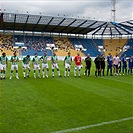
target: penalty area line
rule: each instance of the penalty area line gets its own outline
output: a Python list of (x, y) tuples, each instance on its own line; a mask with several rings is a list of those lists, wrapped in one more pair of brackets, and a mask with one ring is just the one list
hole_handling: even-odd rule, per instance
[(133, 117), (126, 117), (128, 118), (124, 118), (116, 120), (105, 122), (95, 124), (84, 126), (73, 128), (63, 130), (51, 132), (52, 133), (66, 133), (74, 131), (78, 131), (87, 129), (95, 127), (100, 127), (100, 126), (112, 124), (121, 122), (131, 120), (133, 119)]

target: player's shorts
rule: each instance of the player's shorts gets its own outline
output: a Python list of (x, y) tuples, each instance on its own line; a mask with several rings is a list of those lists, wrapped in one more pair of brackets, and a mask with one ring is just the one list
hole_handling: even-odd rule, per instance
[(37, 70), (36, 69), (40, 70), (40, 65), (38, 64), (39, 65), (34, 65), (34, 66), (33, 70)]
[(107, 69), (111, 69), (112, 67), (111, 63), (110, 65), (107, 66)]
[(115, 65), (113, 66), (117, 69), (118, 69), (118, 65), (113, 64)]
[(1, 66), (1, 70), (5, 70), (6, 72), (6, 63), (5, 65), (1, 64), (0, 68)]
[(75, 68), (76, 69), (80, 70), (82, 67), (81, 65), (76, 65)]
[(0, 70), (2, 70), (2, 64), (0, 64)]
[(101, 64), (101, 69), (105, 69), (105, 64)]
[(42, 69), (47, 68), (49, 68), (48, 64), (46, 64), (42, 63)]
[(128, 69), (129, 67), (131, 70), (132, 66), (133, 65), (128, 65)]
[(87, 65), (86, 68), (88, 70), (90, 70), (91, 66), (89, 65)]
[(28, 64), (23, 64), (23, 68), (25, 71), (26, 68), (30, 69), (30, 65)]
[(56, 69), (54, 68), (58, 69), (58, 64), (56, 63), (57, 64), (52, 64), (52, 69)]
[(65, 68), (70, 69), (70, 67), (71, 65), (67, 63), (65, 63)]
[(11, 65), (11, 70), (15, 70), (13, 69), (18, 70), (18, 65)]
[(101, 68), (100, 65), (96, 65), (96, 69), (100, 70), (99, 69)]
[(127, 65), (124, 65), (123, 68), (126, 69), (127, 67)]

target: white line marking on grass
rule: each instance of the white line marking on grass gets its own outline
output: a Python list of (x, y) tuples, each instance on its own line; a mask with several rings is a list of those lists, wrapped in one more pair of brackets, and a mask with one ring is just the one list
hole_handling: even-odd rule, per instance
[(112, 80), (125, 83), (129, 84), (133, 84), (133, 83), (120, 80), (109, 78), (105, 77), (101, 77), (101, 78), (109, 80)]
[(75, 131), (83, 130), (95, 127), (99, 127), (100, 126), (112, 124), (121, 122), (131, 120), (133, 119), (133, 117), (127, 117), (129, 118), (125, 118), (111, 121), (99, 123), (85, 126), (74, 128), (67, 129), (53, 132), (50, 133), (66, 133), (70, 132)]

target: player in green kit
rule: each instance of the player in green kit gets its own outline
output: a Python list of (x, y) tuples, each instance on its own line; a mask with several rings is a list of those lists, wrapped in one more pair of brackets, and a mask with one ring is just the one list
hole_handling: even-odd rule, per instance
[(68, 57), (67, 55), (64, 60), (64, 64), (65, 68), (64, 77), (66, 77), (66, 74), (68, 70), (68, 77), (70, 77), (70, 68), (72, 61), (72, 57), (69, 55), (71, 55), (69, 51), (68, 53)]
[(6, 53), (2, 53), (2, 56), (0, 58), (0, 79), (5, 79), (6, 66), (7, 68), (8, 66), (8, 58), (6, 57)]
[(30, 55), (26, 55), (28, 56), (24, 57), (22, 61), (23, 71), (24, 78), (26, 78), (26, 69), (28, 69), (27, 76), (29, 79), (30, 67)]
[(52, 76), (54, 79), (54, 71), (55, 67), (58, 72), (59, 77), (61, 77), (60, 72), (58, 66), (58, 59), (55, 52), (54, 51), (52, 58), (51, 56), (52, 69)]
[(46, 51), (44, 54), (45, 55), (40, 58), (42, 61), (42, 72), (43, 78), (45, 78), (44, 74), (44, 70), (46, 67), (46, 78), (48, 78), (48, 76), (49, 68), (47, 59), (48, 59)]
[(14, 52), (14, 56), (12, 56), (10, 62), (12, 63), (11, 66), (10, 79), (12, 79), (12, 74), (15, 68), (16, 72), (16, 78), (19, 79), (18, 74), (18, 65), (19, 59), (16, 52)]
[(39, 58), (37, 53), (33, 54), (36, 56), (33, 57), (32, 64), (34, 72), (34, 78), (36, 78), (36, 69), (38, 69), (38, 77), (41, 78), (40, 75), (40, 58)]

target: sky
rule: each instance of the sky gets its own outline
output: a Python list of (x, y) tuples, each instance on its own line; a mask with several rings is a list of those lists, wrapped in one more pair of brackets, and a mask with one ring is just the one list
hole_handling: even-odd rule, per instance
[[(88, 19), (108, 21), (108, 22), (112, 20), (111, 13), (112, 6), (111, 4), (111, 0), (0, 0), (0, 7), (2, 10), (3, 11), (5, 10), (9, 12), (27, 13), (27, 10), (29, 14), (35, 14), (40, 15), (38, 14), (47, 15), (57, 16), (59, 13), (59, 16), (71, 17), (84, 19)], [(121, 22), (133, 19), (133, 0), (116, 0), (116, 22)]]

